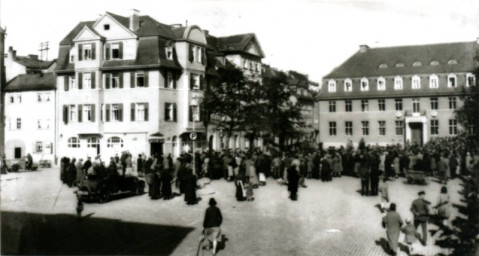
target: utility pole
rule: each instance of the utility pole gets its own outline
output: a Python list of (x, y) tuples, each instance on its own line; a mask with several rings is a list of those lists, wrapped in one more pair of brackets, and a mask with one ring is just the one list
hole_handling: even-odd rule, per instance
[[(49, 43), (48, 41), (46, 42), (41, 42), (40, 45), (40, 50), (39, 48), (40, 54), (40, 60), (43, 60), (48, 61), (48, 53), (49, 47)], [(45, 51), (45, 55), (44, 57), (44, 53)]]

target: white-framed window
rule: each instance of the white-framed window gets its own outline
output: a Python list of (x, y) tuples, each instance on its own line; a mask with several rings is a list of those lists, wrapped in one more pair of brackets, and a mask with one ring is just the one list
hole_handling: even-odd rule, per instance
[(475, 77), (472, 73), (468, 73), (466, 76), (466, 86), (472, 86), (476, 85), (475, 78)]
[(69, 120), (70, 122), (78, 120), (76, 118), (77, 111), (76, 110), (76, 106), (74, 105), (70, 105), (69, 108)]
[(70, 137), (68, 140), (68, 147), (71, 148), (80, 148), (80, 140), (76, 137)]
[(87, 147), (90, 148), (97, 148), (99, 146), (99, 142), (98, 138), (94, 137), (91, 137), (87, 139)]
[(377, 84), (377, 89), (378, 91), (382, 91), (386, 90), (386, 82), (385, 78), (381, 77), (379, 79), (378, 77)]
[(120, 59), (120, 43), (112, 43), (111, 46), (111, 58), (114, 59)]
[(38, 153), (42, 153), (43, 151), (43, 143), (41, 141), (37, 141), (36, 143), (35, 141), (35, 152)]
[(82, 76), (83, 89), (91, 89), (92, 78), (91, 73), (83, 73)]
[(74, 55), (70, 55), (70, 63), (74, 63), (75, 60)]
[(348, 78), (349, 79), (345, 79), (344, 84), (344, 91), (347, 92), (352, 92), (352, 80)]
[(38, 92), (37, 95), (37, 101), (41, 103), (44, 102), (50, 102), (51, 98), (51, 96), (50, 92)]
[(121, 113), (120, 114), (121, 110), (121, 109), (120, 105), (116, 104), (112, 104), (111, 107), (112, 121), (118, 121), (122, 120), (120, 119)]
[(172, 89), (174, 89), (175, 88), (173, 74), (172, 72), (167, 72), (166, 83), (167, 88)]
[(414, 75), (411, 79), (412, 79), (412, 89), (419, 89), (421, 88), (420, 77), (418, 75)]
[(457, 135), (458, 133), (457, 120), (455, 119), (449, 119), (449, 135)]
[(398, 111), (402, 111), (403, 109), (402, 99), (395, 99), (395, 110)]
[(329, 101), (329, 112), (336, 112), (336, 101)]
[(457, 76), (454, 74), (449, 74), (448, 77), (448, 87), (456, 87), (457, 85)]
[(69, 88), (72, 89), (77, 89), (76, 81), (75, 76), (69, 76)]
[(203, 59), (202, 52), (202, 47), (196, 46), (195, 48), (194, 46), (195, 52), (195, 56), (194, 61), (200, 63), (202, 62), (202, 57)]
[(21, 130), (22, 124), (21, 118), (17, 118), (16, 121), (16, 128), (17, 130)]
[(395, 129), (396, 135), (403, 135), (404, 123), (404, 121), (400, 120), (396, 120), (395, 123)]
[(118, 73), (112, 73), (111, 76), (111, 88), (119, 88), (120, 86), (120, 76), (119, 78), (120, 74)]
[(337, 135), (337, 131), (336, 122), (329, 122), (329, 136), (335, 136)]
[(379, 135), (381, 136), (385, 136), (386, 134), (386, 122), (382, 120), (380, 121), (378, 121), (379, 129)]
[(432, 97), (434, 98), (430, 98), (431, 108), (431, 110), (438, 110), (438, 98), (436, 97)]
[(141, 121), (145, 121), (145, 105), (143, 104), (136, 104), (136, 115), (137, 119), (135, 120)]
[(336, 84), (335, 80), (329, 80), (328, 83), (328, 92), (336, 92)]
[(83, 110), (83, 119), (86, 121), (88, 121), (92, 122), (93, 121), (92, 110), (92, 106), (90, 105), (84, 105), (82, 106)]
[(396, 76), (394, 79), (394, 89), (397, 90), (402, 90), (403, 88), (403, 81), (402, 77)]
[(20, 93), (15, 93), (15, 100), (16, 98), (15, 102), (18, 103), (22, 103), (22, 94)]
[(191, 73), (190, 76), (191, 76), (190, 80), (191, 86), (190, 84), (190, 89), (195, 90), (200, 90), (201, 88), (201, 80), (200, 82), (201, 76), (199, 74)]
[(361, 111), (364, 112), (368, 112), (369, 110), (369, 104), (368, 100), (361, 100)]
[(415, 62), (411, 65), (414, 67), (418, 67), (422, 66), (422, 63), (418, 61)]
[(432, 88), (438, 88), (439, 86), (439, 80), (437, 75), (431, 75), (429, 79), (429, 87)]
[(165, 103), (165, 121), (176, 121), (176, 104), (174, 103)]
[(369, 82), (367, 78), (362, 78), (360, 81), (360, 90), (363, 91), (368, 91), (369, 89)]
[(351, 121), (345, 121), (345, 135), (348, 136), (352, 136), (353, 134), (353, 122)]
[(123, 141), (120, 137), (114, 136), (115, 137), (110, 137), (107, 141), (107, 147), (112, 148), (117, 147), (122, 148), (124, 146), (124, 142)]
[(201, 120), (200, 115), (200, 107), (197, 105), (190, 105), (190, 112), (191, 110), (190, 117), (190, 121), (192, 121), (197, 122)]
[(431, 135), (438, 135), (439, 133), (439, 120), (437, 119), (432, 119), (430, 122), (430, 127)]
[(352, 101), (350, 100), (346, 100), (345, 103), (345, 112), (352, 112)]
[(456, 97), (449, 97), (449, 109), (453, 109), (452, 110), (456, 109), (457, 105)]
[(385, 111), (386, 109), (385, 99), (379, 99), (378, 102), (378, 107), (379, 111)]
[(11, 93), (10, 95), (9, 93), (9, 102), (11, 103), (15, 103), (15, 95)]
[(173, 60), (173, 47), (169, 46), (165, 48), (165, 53), (168, 60)]
[(83, 60), (91, 60), (92, 58), (92, 45), (90, 44), (84, 44), (82, 45), (83, 49)]
[(249, 65), (249, 63), (250, 61), (245, 59), (244, 62), (244, 66), (243, 67), (244, 69), (248, 69)]
[(369, 121), (361, 121), (362, 127), (362, 135), (364, 136), (368, 136), (369, 134)]
[(144, 72), (136, 72), (135, 75), (135, 84), (136, 82), (135, 86), (138, 87), (143, 87), (147, 86), (145, 84), (146, 80), (145, 82), (145, 76)]
[(413, 113), (419, 113), (420, 111), (420, 103), (419, 98), (413, 98), (412, 101)]

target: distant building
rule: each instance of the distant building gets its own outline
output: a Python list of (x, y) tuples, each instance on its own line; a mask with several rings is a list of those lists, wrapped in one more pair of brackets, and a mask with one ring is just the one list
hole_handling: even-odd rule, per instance
[[(467, 42), (375, 48), (361, 46), (359, 51), (323, 78), (321, 91), (318, 95), (320, 116), (320, 140), (326, 146), (341, 146), (350, 141), (356, 144), (363, 138), (367, 144), (424, 144), (433, 137), (454, 136), (458, 134), (461, 128), (454, 116), (454, 111), (462, 105), (460, 96), (464, 93), (463, 89), (476, 84), (473, 72), (476, 67), (475, 60), (479, 44), (475, 42)], [(476, 127), (466, 127), (472, 131)]]
[(56, 60), (46, 61), (38, 59), (38, 55), (18, 56), (16, 52), (13, 47), (9, 47), (8, 51), (5, 55), (4, 61), (6, 68), (6, 80), (9, 81), (15, 77), (20, 74), (33, 74), (38, 73), (53, 72), (56, 66)]
[(49, 73), (27, 74), (19, 75), (9, 81), (4, 89), (5, 115), (6, 122), (5, 131), (5, 153), (7, 160), (22, 159), (30, 152), (35, 162), (42, 160), (48, 160), (53, 164), (55, 159), (55, 94), (56, 78), (54, 73)]

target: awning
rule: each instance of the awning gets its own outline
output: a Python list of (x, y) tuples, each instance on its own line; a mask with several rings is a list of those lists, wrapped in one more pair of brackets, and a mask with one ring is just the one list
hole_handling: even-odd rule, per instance
[(163, 143), (165, 142), (165, 138), (164, 138), (163, 134), (160, 133), (160, 132), (156, 132), (158, 133), (151, 134), (148, 139), (149, 142), (152, 143)]

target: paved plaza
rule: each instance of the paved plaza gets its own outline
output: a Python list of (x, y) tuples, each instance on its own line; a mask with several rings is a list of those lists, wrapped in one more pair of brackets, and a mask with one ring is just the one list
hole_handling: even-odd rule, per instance
[[(362, 197), (359, 192), (361, 180), (350, 177), (335, 178), (332, 182), (324, 183), (318, 180), (307, 180), (307, 188), (300, 188), (298, 201), (289, 201), (286, 187), (269, 178), (266, 185), (254, 190), (255, 200), (251, 202), (237, 202), (235, 198), (235, 185), (222, 180), (214, 180), (196, 193), (203, 199), (196, 205), (188, 207), (180, 196), (170, 200), (150, 200), (147, 194), (139, 196), (120, 196), (105, 204), (86, 203), (82, 222), (75, 219), (76, 198), (72, 189), (60, 183), (58, 167), (32, 172), (10, 173), (1, 177), (2, 247), (2, 254), (51, 254), (166, 255), (195, 255), (202, 228), (202, 222), (209, 198), (214, 196), (224, 216), (222, 228), (225, 239), (224, 247), (216, 255), (387, 255), (382, 247), (386, 244), (386, 234), (381, 225), (381, 213), (376, 206), (380, 201), (379, 197)], [(420, 190), (426, 190), (426, 199), (435, 204), (440, 190), (440, 184), (432, 182), (427, 186), (404, 184), (404, 178), (389, 182), (390, 199), (395, 202), (402, 218), (411, 218), (410, 206)], [(439, 239), (441, 232), (430, 232), (438, 229), (434, 224), (428, 224), (429, 238), (426, 248), (420, 245), (416, 249), (424, 255), (437, 255), (447, 251), (435, 245), (434, 239)], [(459, 192), (460, 180), (449, 181), (448, 188), (453, 204), (461, 205)], [(452, 207), (453, 218), (459, 214), (456, 207)], [(211, 251), (204, 251), (204, 255), (211, 255)], [(408, 255), (403, 250), (400, 255)], [(404, 242), (401, 234), (400, 243)]]

